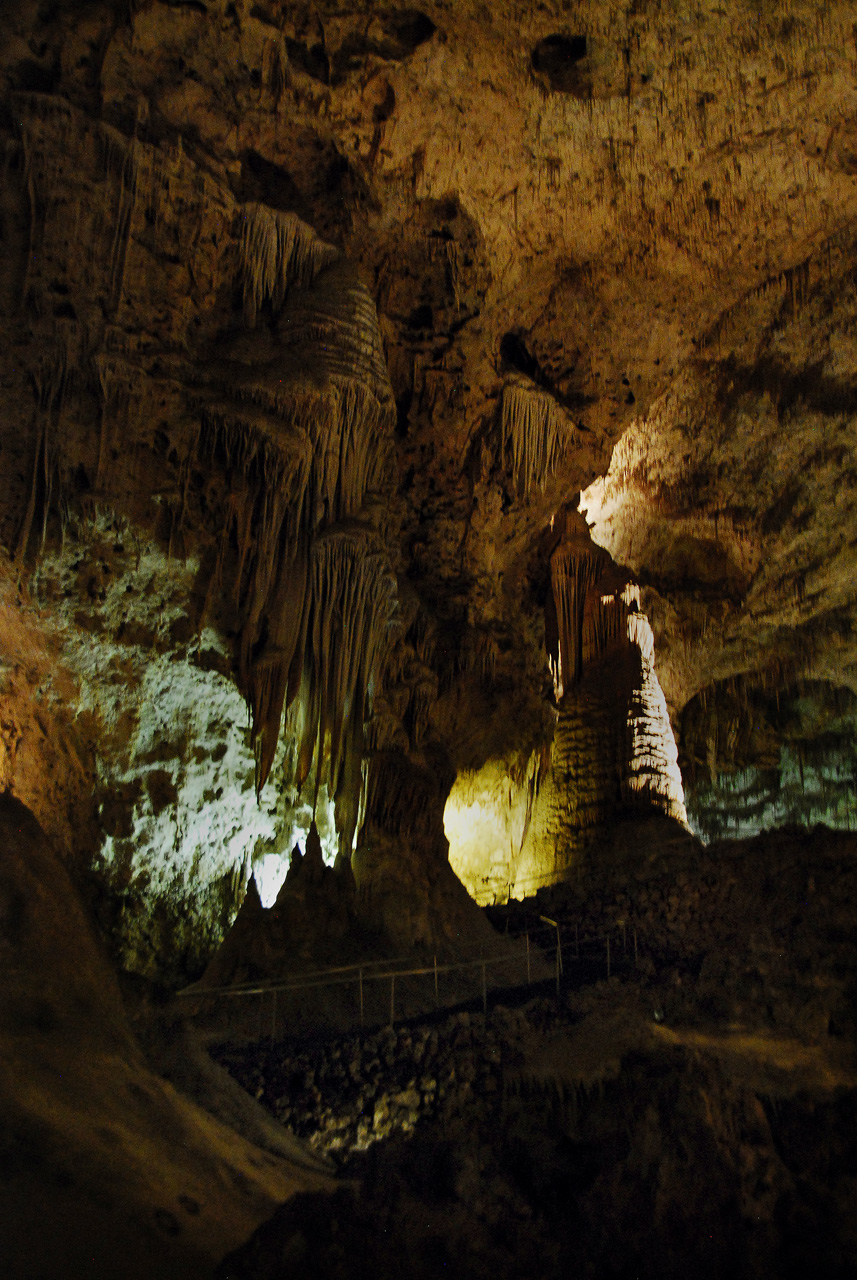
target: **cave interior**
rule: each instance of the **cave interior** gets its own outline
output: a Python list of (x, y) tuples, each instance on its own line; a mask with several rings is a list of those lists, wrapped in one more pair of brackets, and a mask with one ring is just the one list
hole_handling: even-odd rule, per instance
[(434, 0), (341, 6), (318, 0), (5, 0), (0, 18), (0, 1057), (0, 1244), (9, 1280), (348, 1280), (583, 1276), (583, 1280), (852, 1280), (857, 1272), (857, 14), (848, 1)]

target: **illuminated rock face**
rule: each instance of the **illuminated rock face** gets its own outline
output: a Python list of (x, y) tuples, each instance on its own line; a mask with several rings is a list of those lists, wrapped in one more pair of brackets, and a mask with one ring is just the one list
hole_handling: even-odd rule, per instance
[(800, 823), (810, 828), (821, 822), (833, 828), (853, 829), (857, 820), (857, 783), (854, 717), (857, 698), (851, 689), (822, 680), (806, 679), (767, 687), (752, 675), (746, 679), (734, 679), (710, 686), (688, 702), (680, 718), (690, 825), (705, 839), (753, 835), (769, 827)]
[(692, 821), (704, 835), (748, 833), (789, 820), (848, 826), (853, 822), (854, 650), (855, 398), (853, 240), (835, 236), (825, 256), (811, 255), (801, 273), (786, 273), (736, 305), (647, 417), (635, 422), (615, 449), (608, 473), (585, 491), (582, 504), (596, 541), (646, 583), (640, 598), (654, 630), (657, 668), (676, 731)]
[[(70, 525), (61, 550), (43, 555), (31, 586), (57, 647), (59, 661), (76, 686), (76, 718), (93, 740), (96, 820), (103, 834), (94, 864), (118, 903), (108, 925), (125, 964), (134, 970), (156, 974), (155, 957), (163, 948), (181, 951), (185, 963), (194, 968), (220, 938), (242, 898), (248, 876), (254, 874), (269, 906), (283, 881), (295, 841), (303, 843), (312, 819), (312, 807), (278, 772), (257, 801), (251, 727), (247, 707), (231, 675), (231, 658), (221, 636), (207, 625), (196, 633), (187, 613), (200, 567), (196, 559), (170, 563), (156, 545), (138, 539), (131, 528), (112, 517)], [(333, 811), (325, 787), (316, 813), (330, 862), (338, 847)]]
[(653, 808), (686, 823), (686, 814), (675, 740), (655, 669), (652, 631), (647, 619), (638, 611), (639, 593), (601, 550), (593, 546), (580, 518), (567, 516), (557, 526), (560, 541), (551, 555), (552, 600), (548, 611), (549, 659), (559, 697), (552, 743), (524, 761), (489, 761), (482, 769), (459, 774), (448, 799), (444, 819), (453, 869), (480, 903), (525, 897), (563, 877), (580, 859), (593, 835), (622, 813)]

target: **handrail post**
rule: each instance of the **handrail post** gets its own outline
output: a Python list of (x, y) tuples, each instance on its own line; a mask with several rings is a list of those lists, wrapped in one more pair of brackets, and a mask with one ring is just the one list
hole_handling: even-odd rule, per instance
[(638, 967), (638, 950), (637, 931), (634, 927), (633, 934), (634, 956), (634, 960), (635, 968)]
[(392, 1026), (394, 1022), (395, 983), (395, 972), (391, 976), (390, 1012), (390, 1025)]
[(439, 1007), (438, 971), (437, 958), (436, 953), (434, 956), (434, 981), (435, 999), (436, 1007)]
[(486, 973), (486, 965), (483, 959), (482, 966), (482, 992), (483, 1014), (487, 1016), (487, 996)]
[(527, 930), (526, 937), (526, 949), (527, 953), (526, 957), (527, 963), (527, 984), (531, 985), (531, 971), (530, 948), (530, 943), (529, 934)]
[(272, 1042), (276, 1037), (277, 998), (277, 991), (274, 987), (272, 994), (273, 998), (272, 1017), (272, 1025), (271, 1036)]
[(606, 955), (607, 977), (609, 981), (611, 974), (611, 960), (610, 939), (608, 934), (606, 941)]
[(560, 992), (560, 977), (562, 965), (561, 955), (560, 926), (559, 922), (543, 915), (540, 915), (540, 919), (546, 924), (556, 929), (556, 982), (557, 998), (559, 998)]
[(358, 973), (359, 995), (360, 1021), (361, 1028), (364, 1024), (364, 1005), (363, 982), (363, 969), (361, 965)]

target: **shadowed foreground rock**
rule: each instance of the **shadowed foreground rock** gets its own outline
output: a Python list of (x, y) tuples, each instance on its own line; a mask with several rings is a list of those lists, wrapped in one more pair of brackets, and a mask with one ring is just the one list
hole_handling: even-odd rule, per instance
[(152, 1275), (196, 1280), (210, 1274), (216, 1261), (294, 1191), (331, 1184), (325, 1168), (297, 1149), (292, 1160), (260, 1150), (189, 1100), (150, 1069), (128, 1029), (115, 977), (103, 956), (70, 879), (32, 815), (12, 797), (0, 796), (0, 1130), (0, 1178), (2, 1185), (0, 1244), (5, 1274), (21, 1280), (48, 1276), (63, 1280), (89, 1276), (115, 1280), (141, 1280)]
[[(702, 851), (660, 821), (646, 828), (629, 826), (581, 881), (492, 913), (521, 928), (547, 906), (572, 938), (574, 920), (613, 935), (619, 977), (578, 985), (572, 943), (567, 952), (568, 985), (562, 1001), (539, 999), (516, 1009), (499, 1004), (486, 1016), (470, 1012), (313, 1045), (269, 1042), (254, 1051), (222, 1048), (218, 1054), (248, 1090), (361, 1184), (338, 1198), (333, 1218), (319, 1197), (297, 1197), (221, 1265), (218, 1280), (283, 1280), (289, 1275), (351, 1279), (390, 1274), (421, 1280), (453, 1274), (471, 1278), (581, 1275), (592, 1280), (676, 1280), (689, 1274), (712, 1280), (798, 1280), (808, 1274), (850, 1280), (857, 1267), (857, 1028), (852, 937), (857, 917), (854, 836), (821, 831), (771, 833), (762, 840)], [(627, 921), (629, 885), (639, 905), (631, 916), (642, 940), (638, 964), (622, 952), (615, 910)], [(660, 890), (668, 883), (681, 884), (683, 908)], [(792, 945), (776, 945), (786, 928)]]

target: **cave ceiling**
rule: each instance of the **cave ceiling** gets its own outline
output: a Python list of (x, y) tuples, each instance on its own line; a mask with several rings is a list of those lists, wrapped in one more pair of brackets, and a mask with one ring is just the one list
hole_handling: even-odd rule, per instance
[[(551, 521), (581, 500), (593, 537), (640, 585), (659, 677), (686, 770), (769, 765), (784, 741), (851, 740), (857, 551), (857, 224), (857, 24), (849, 3), (449, 3), (336, 6), (217, 0), (45, 3), (7, 3), (0, 38), (3, 353), (0, 399), (5, 636), (35, 635), (28, 660), (4, 666), (20, 712), (4, 738), (4, 782), (32, 801), (45, 742), (62, 755), (78, 831), (99, 820), (118, 843), (143, 830), (127, 814), (143, 802), (150, 827), (165, 823), (179, 783), (166, 765), (170, 695), (187, 740), (175, 747), (192, 774), (193, 733), (209, 734), (211, 769), (193, 785), (215, 824), (216, 792), (247, 796), (292, 750), (291, 777), (324, 790), (336, 830), (355, 830), (359, 781), (339, 707), (376, 692), (373, 742), (381, 752), (409, 747), (413, 776), (434, 776), (440, 804), (456, 771), (541, 748), (553, 722), (543, 627)], [(269, 625), (270, 604), (315, 581), (349, 583), (353, 626), (317, 601), (307, 632)], [(196, 635), (195, 668), (240, 685), (215, 706), (201, 676), (170, 681), (171, 662)], [(241, 799), (241, 821), (281, 854), (276, 803), (254, 811)], [(117, 688), (145, 689), (164, 717), (145, 726), (122, 706)], [(84, 814), (87, 776), (103, 779), (105, 754), (119, 760), (96, 816)], [(278, 737), (281, 714), (300, 688), (303, 719), (284, 748)], [(232, 728), (246, 699), (256, 724), (255, 754)], [(383, 681), (373, 665), (396, 618), (400, 637)], [(70, 715), (66, 679), (89, 681), (90, 693)], [(203, 856), (185, 831), (168, 836), (185, 860)], [(313, 742), (329, 730), (333, 747), (324, 769)], [(124, 759), (133, 732), (145, 775)], [(326, 650), (364, 656), (324, 668)], [(225, 557), (216, 535), (227, 523), (234, 534)]]

